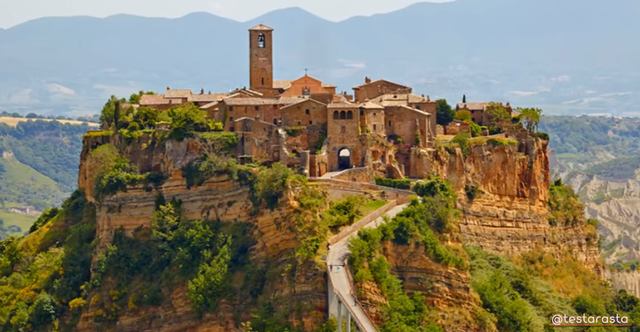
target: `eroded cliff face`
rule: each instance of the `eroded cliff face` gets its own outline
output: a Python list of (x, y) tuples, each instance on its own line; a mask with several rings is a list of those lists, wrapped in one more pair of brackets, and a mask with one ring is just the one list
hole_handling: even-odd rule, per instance
[[(142, 137), (129, 144), (119, 136), (86, 138), (81, 160), (79, 186), (84, 189), (89, 199), (95, 201), (93, 189), (94, 169), (88, 157), (91, 151), (103, 144), (113, 144), (117, 149), (143, 172), (160, 172), (171, 175), (162, 185), (151, 190), (138, 186), (105, 198), (98, 204), (97, 219), (97, 256), (111, 243), (115, 231), (122, 227), (129, 235), (137, 228), (150, 226), (157, 199), (161, 194), (167, 202), (173, 199), (182, 201), (182, 217), (186, 220), (219, 220), (227, 222), (245, 222), (254, 225), (252, 235), (257, 243), (250, 249), (252, 260), (260, 264), (270, 264), (287, 272), (268, 279), (262, 295), (292, 312), (294, 303), (303, 303), (302, 313), (292, 320), (310, 329), (323, 319), (326, 311), (326, 285), (322, 271), (313, 261), (296, 266), (294, 271), (287, 270), (293, 251), (300, 242), (294, 230), (293, 221), (288, 217), (293, 211), (294, 193), (287, 192), (280, 205), (273, 210), (263, 208), (256, 210), (250, 200), (249, 188), (231, 180), (225, 175), (210, 179), (200, 186), (192, 186), (189, 190), (180, 169), (207, 150), (206, 144), (198, 139), (193, 138), (178, 142), (171, 140), (157, 142), (151, 137)], [(251, 304), (221, 302), (216, 313), (199, 318), (193, 310), (186, 296), (186, 285), (167, 290), (165, 297), (167, 301), (161, 306), (122, 310), (116, 323), (104, 324), (94, 322), (97, 306), (83, 312), (77, 331), (195, 331), (218, 332), (239, 331), (238, 324), (251, 319)], [(236, 281), (245, 277), (241, 273), (231, 277)]]
[(458, 206), (463, 213), (460, 229), (463, 244), (479, 246), (492, 253), (514, 255), (528, 252), (538, 247), (559, 257), (566, 251), (601, 275), (603, 270), (599, 252), (597, 234), (588, 231), (584, 226), (570, 227), (553, 227), (548, 223), (549, 209), (548, 205), (550, 177), (547, 149), (547, 141), (529, 138), (520, 140), (519, 145), (496, 145), (487, 144), (470, 147), (469, 156), (464, 156), (459, 148), (452, 154), (443, 149), (431, 152), (423, 151), (416, 152), (414, 165), (426, 174), (437, 174), (450, 181), (453, 187), (458, 193)]

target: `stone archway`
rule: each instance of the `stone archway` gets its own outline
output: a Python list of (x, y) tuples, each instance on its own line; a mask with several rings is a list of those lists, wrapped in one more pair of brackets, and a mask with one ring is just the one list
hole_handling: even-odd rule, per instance
[(338, 166), (339, 170), (343, 170), (351, 168), (351, 151), (347, 148), (343, 148), (338, 151)]

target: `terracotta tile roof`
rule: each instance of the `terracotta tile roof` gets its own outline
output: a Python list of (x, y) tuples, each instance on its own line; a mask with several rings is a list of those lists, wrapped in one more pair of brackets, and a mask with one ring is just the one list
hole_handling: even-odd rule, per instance
[(426, 112), (410, 107), (406, 106), (400, 106), (400, 108), (406, 109), (422, 115), (429, 116), (430, 118), (430, 114)]
[(260, 30), (273, 31), (273, 29), (269, 27), (262, 24), (258, 24), (260, 25), (254, 26), (255, 27), (248, 29), (251, 30)]
[(300, 102), (302, 100), (306, 100), (311, 99), (307, 96), (297, 96), (295, 97), (280, 97), (278, 100), (278, 104), (284, 105), (288, 105)]
[(456, 106), (457, 109), (480, 110), (485, 110), (485, 108), (491, 103), (489, 102), (474, 102), (472, 103), (458, 103)]
[(200, 109), (203, 110), (207, 110), (212, 108), (218, 105), (219, 103), (218, 101), (214, 101), (214, 102), (209, 103), (201, 106)]
[[(282, 110), (286, 109), (295, 105), (301, 104), (308, 101), (314, 102), (320, 105), (325, 106), (327, 106), (326, 105), (316, 100), (308, 98), (309, 99), (305, 98), (303, 99), (291, 104), (289, 104), (281, 108), (281, 110)], [(282, 97), (281, 99), (283, 99)]]
[(356, 104), (344, 101), (340, 101), (342, 102), (333, 102), (326, 106), (329, 108), (357, 108), (357, 106)]
[(277, 81), (273, 81), (273, 88), (280, 89), (289, 89), (291, 86), (291, 80), (275, 80)]
[(146, 94), (141, 96), (139, 104), (142, 106), (164, 105), (167, 105), (171, 103), (170, 99), (165, 99), (163, 95), (146, 95)]
[(382, 82), (390, 83), (396, 85), (397, 85), (403, 88), (411, 88), (397, 83), (382, 79), (380, 79), (378, 80), (372, 81), (368, 83), (366, 83), (353, 87), (353, 89), (358, 89), (368, 85), (377, 83)]
[(227, 98), (223, 99), (224, 103), (230, 106), (240, 106), (249, 105), (253, 106), (264, 105), (287, 105), (291, 104), (296, 103), (303, 99), (300, 97), (293, 97), (271, 98), (262, 98), (250, 97), (244, 98), (240, 97), (238, 98)]
[(176, 90), (168, 90), (166, 91), (164, 96), (168, 99), (175, 98), (187, 98), (193, 94), (190, 90), (182, 89), (178, 89)]
[(330, 84), (326, 83), (322, 83), (322, 87), (324, 88), (331, 87), (329, 88), (334, 88), (337, 86)]
[(212, 94), (195, 94), (188, 97), (188, 101), (193, 102), (211, 102), (218, 101), (226, 97), (227, 95), (228, 94), (218, 93), (214, 93)]
[(358, 105), (358, 107), (366, 109), (384, 109), (384, 107), (378, 104), (368, 101)]
[(238, 88), (231, 92), (230, 94), (242, 94), (254, 96), (263, 96), (263, 94), (257, 91), (245, 88)]

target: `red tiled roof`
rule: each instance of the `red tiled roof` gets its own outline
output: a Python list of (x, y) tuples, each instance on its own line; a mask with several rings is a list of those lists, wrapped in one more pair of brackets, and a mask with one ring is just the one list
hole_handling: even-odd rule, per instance
[(193, 93), (189, 90), (183, 89), (180, 89), (176, 90), (168, 90), (166, 91), (164, 96), (169, 99), (172, 98), (187, 98), (191, 96), (192, 94)]
[(273, 29), (269, 27), (262, 24), (258, 24), (260, 25), (254, 26), (255, 27), (248, 29), (251, 30), (260, 30), (273, 31)]
[(170, 99), (165, 99), (163, 95), (146, 95), (146, 94), (141, 96), (139, 104), (142, 106), (164, 105), (167, 105), (171, 103)]

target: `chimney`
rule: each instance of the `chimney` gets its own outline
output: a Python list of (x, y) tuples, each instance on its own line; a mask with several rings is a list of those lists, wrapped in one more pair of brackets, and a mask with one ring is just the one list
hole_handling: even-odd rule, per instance
[(427, 96), (427, 101), (430, 101), (430, 96)]
[(203, 95), (204, 93), (204, 89), (201, 89), (201, 90), (200, 94)]
[(168, 85), (166, 89), (168, 92), (170, 89), (170, 87)]
[(208, 91), (208, 94), (211, 94), (211, 91)]
[(420, 96), (423, 98), (425, 98), (425, 95), (423, 94)]
[(365, 78), (365, 83), (370, 83), (371, 81), (371, 80), (367, 75)]

